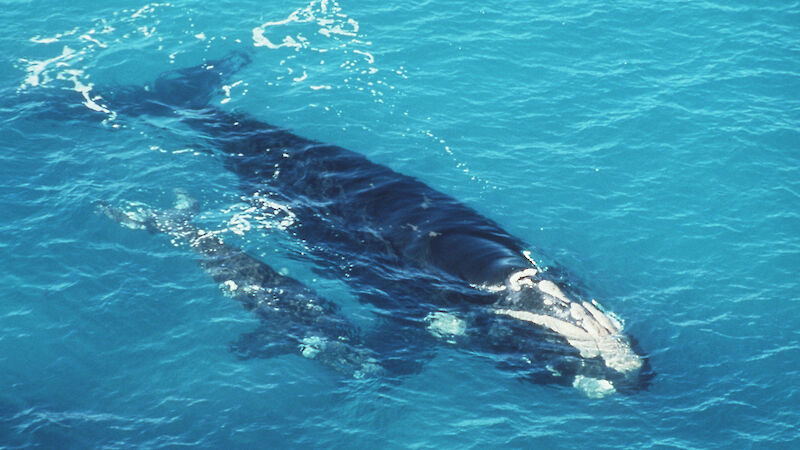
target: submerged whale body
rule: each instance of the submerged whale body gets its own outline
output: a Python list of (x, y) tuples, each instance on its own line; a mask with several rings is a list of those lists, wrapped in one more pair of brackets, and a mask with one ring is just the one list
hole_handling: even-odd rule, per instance
[(175, 209), (161, 211), (139, 204), (132, 204), (125, 208), (115, 207), (105, 203), (99, 205), (99, 211), (128, 228), (168, 234), (175, 245), (188, 247), (198, 255), (200, 265), (218, 284), (224, 294), (240, 302), (244, 308), (253, 313), (262, 323), (261, 328), (245, 336), (233, 348), (243, 357), (267, 357), (285, 353), (296, 353), (355, 378), (372, 377), (383, 372), (374, 353), (363, 345), (358, 329), (340, 314), (335, 304), (320, 297), (297, 280), (280, 274), (266, 264), (237, 249), (226, 244), (217, 234), (199, 229), (190, 223), (194, 202), (183, 193), (179, 193)]
[(226, 59), (165, 74), (150, 86), (111, 89), (103, 95), (109, 109), (132, 115), (170, 115), (195, 129), (206, 146), (215, 150), (228, 170), (236, 174), (253, 207), (272, 212), (276, 203), (286, 206), (295, 219), (290, 232), (316, 250), (313, 261), (326, 273), (335, 274), (350, 283), (363, 300), (381, 308), (387, 318), (384, 333), (378, 333), (367, 345), (384, 355), (400, 355), (409, 350), (427, 348), (436, 340), (487, 354), (502, 367), (534, 381), (575, 386), (591, 396), (640, 389), (647, 377), (646, 360), (636, 352), (619, 319), (592, 300), (586, 299), (552, 270), (537, 265), (522, 242), (473, 209), (411, 177), (397, 173), (350, 150), (300, 137), (285, 129), (212, 106), (209, 101), (224, 78), (249, 61), (246, 55), (236, 54)]

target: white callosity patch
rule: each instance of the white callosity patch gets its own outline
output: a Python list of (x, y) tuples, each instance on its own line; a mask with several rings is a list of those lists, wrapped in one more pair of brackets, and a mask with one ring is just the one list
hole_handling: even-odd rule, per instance
[(520, 291), (522, 288), (522, 286), (533, 286), (535, 282), (531, 279), (539, 273), (535, 268), (529, 268), (514, 273), (509, 277), (508, 282), (510, 288), (514, 291)]
[(572, 302), (554, 282), (545, 279), (535, 283), (529, 278), (538, 273), (533, 269), (527, 269), (511, 275), (508, 281), (511, 290), (519, 291), (524, 286), (533, 286), (545, 295), (544, 304), (549, 307), (555, 300), (568, 309), (568, 315), (558, 314), (549, 315), (514, 309), (499, 309), (494, 312), (530, 322), (548, 329), (564, 337), (570, 345), (576, 348), (584, 358), (601, 357), (609, 368), (622, 373), (630, 373), (641, 368), (642, 360), (632, 349), (628, 340), (622, 333), (622, 325), (617, 319), (606, 314), (589, 302)]
[(573, 382), (573, 387), (584, 393), (587, 397), (594, 398), (602, 398), (616, 392), (616, 390), (611, 382), (607, 380), (577, 375)]
[(570, 301), (567, 297), (555, 283), (551, 281), (547, 280), (540, 280), (535, 286), (542, 292), (548, 295), (561, 301), (565, 305), (570, 303)]
[(463, 336), (466, 332), (466, 322), (454, 314), (440, 311), (428, 314), (425, 318), (428, 331), (433, 335), (439, 338), (445, 338), (451, 343), (456, 342), (452, 339), (457, 336)]
[(300, 350), (303, 357), (310, 359), (314, 359), (319, 353), (325, 349), (326, 345), (326, 340), (318, 336), (308, 336), (302, 340), (300, 346)]
[(641, 358), (633, 352), (626, 338), (619, 334), (609, 334), (600, 330), (596, 323), (583, 322), (583, 328), (555, 317), (523, 311), (506, 309), (497, 309), (496, 314), (506, 315), (521, 320), (527, 321), (549, 329), (564, 337), (570, 345), (576, 348), (584, 358), (602, 357), (608, 367), (622, 373), (628, 373), (639, 369), (642, 365)]
[(242, 291), (246, 293), (247, 294), (254, 294), (259, 292), (263, 289), (260, 285), (252, 284), (251, 285), (247, 285), (242, 287)]
[(583, 302), (583, 305), (596, 320), (612, 333), (619, 332), (622, 330), (622, 324), (613, 315), (605, 314), (598, 309), (594, 300), (591, 303), (587, 302)]
[(533, 260), (532, 253), (528, 250), (524, 250), (523, 249), (522, 254), (534, 267), (538, 269), (538, 265), (534, 259)]
[(362, 364), (359, 370), (354, 371), (353, 378), (357, 379), (361, 379), (369, 377), (377, 376), (382, 372), (382, 368), (375, 359), (371, 359), (367, 362)]
[(219, 284), (220, 291), (227, 297), (232, 298), (236, 297), (236, 292), (239, 288), (239, 285), (235, 281), (231, 280), (227, 280)]
[(591, 316), (584, 306), (576, 302), (570, 302), (569, 307), (570, 316), (575, 322), (575, 323), (586, 331), (595, 339), (599, 339), (614, 332), (601, 326), (600, 323)]
[(596, 350), (596, 346), (591, 344), (592, 338), (586, 331), (575, 325), (560, 319), (551, 316), (524, 311), (507, 309), (497, 309), (495, 313), (501, 315), (506, 315), (521, 320), (533, 323), (549, 329), (565, 337), (571, 345), (581, 351), (581, 356), (588, 358), (598, 356), (599, 352)]
[(263, 196), (259, 196), (257, 191), (250, 200), (257, 209), (259, 213), (255, 217), (264, 228), (270, 228), (270, 224), (277, 220), (276, 227), (281, 230), (285, 230), (291, 226), (296, 222), (296, 216), (288, 206), (281, 204)]

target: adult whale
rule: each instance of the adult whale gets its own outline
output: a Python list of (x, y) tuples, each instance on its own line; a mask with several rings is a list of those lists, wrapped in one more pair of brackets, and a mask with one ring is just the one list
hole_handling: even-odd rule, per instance
[(99, 204), (99, 211), (128, 228), (167, 234), (174, 245), (190, 248), (199, 258), (199, 264), (218, 284), (224, 294), (239, 302), (260, 320), (261, 325), (256, 331), (243, 336), (233, 349), (243, 357), (267, 357), (285, 353), (296, 353), (355, 378), (373, 377), (383, 372), (375, 353), (363, 345), (360, 331), (340, 313), (337, 305), (319, 296), (295, 279), (278, 273), (268, 265), (240, 250), (225, 243), (218, 234), (197, 228), (191, 222), (196, 203), (183, 192), (179, 192), (175, 208), (164, 210), (154, 209), (146, 205), (133, 203), (124, 208), (116, 207), (104, 202)]
[(537, 265), (522, 242), (471, 208), (409, 176), (405, 176), (347, 149), (303, 138), (283, 128), (270, 125), (243, 114), (226, 111), (209, 103), (223, 79), (249, 61), (245, 54), (234, 54), (229, 58), (167, 73), (148, 86), (108, 89), (98, 101), (102, 110), (134, 115), (171, 116), (192, 127), (207, 148), (216, 149), (226, 168), (235, 173), (254, 210), (265, 216), (274, 215), (278, 203), (294, 220), (290, 231), (317, 252), (315, 260), (325, 272), (338, 274), (358, 291), (362, 299), (382, 308), (391, 323), (391, 330), (369, 344), (375, 348), (383, 346), (399, 351), (429, 344), (407, 337), (422, 329), (450, 343), (490, 353), (499, 364), (535, 381), (572, 385), (592, 395), (603, 395), (618, 390), (634, 390), (644, 385), (646, 360), (634, 349), (619, 320), (593, 300), (584, 299), (572, 284), (554, 271)]

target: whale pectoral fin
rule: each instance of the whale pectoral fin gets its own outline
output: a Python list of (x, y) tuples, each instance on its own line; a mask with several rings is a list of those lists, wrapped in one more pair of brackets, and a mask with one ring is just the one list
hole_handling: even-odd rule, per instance
[(230, 343), (230, 351), (236, 355), (238, 359), (245, 360), (255, 358), (266, 359), (287, 354), (298, 352), (298, 343), (294, 340), (287, 336), (285, 330), (276, 330), (273, 328), (262, 326), (251, 332), (243, 334), (236, 340)]
[(411, 375), (421, 373), (426, 363), (435, 357), (437, 342), (425, 329), (415, 323), (408, 323), (392, 320), (387, 320), (372, 331), (364, 336), (365, 345), (377, 354), (387, 374), (398, 376)]

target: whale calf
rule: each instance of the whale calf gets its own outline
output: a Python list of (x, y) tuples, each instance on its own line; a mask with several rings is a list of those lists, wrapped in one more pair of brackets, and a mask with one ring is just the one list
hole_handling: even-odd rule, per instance
[(179, 192), (176, 207), (169, 210), (157, 210), (141, 204), (130, 204), (122, 208), (103, 203), (98, 204), (99, 211), (127, 228), (167, 234), (174, 245), (187, 247), (199, 256), (199, 264), (218, 284), (224, 294), (237, 301), (261, 321), (260, 329), (243, 336), (234, 349), (244, 357), (267, 357), (285, 353), (295, 353), (355, 378), (373, 377), (381, 373), (382, 369), (374, 353), (362, 344), (359, 330), (342, 315), (335, 304), (319, 296), (295, 279), (278, 273), (268, 265), (242, 251), (225, 243), (218, 234), (197, 228), (191, 223), (195, 202), (183, 193)]
[(123, 114), (173, 117), (195, 130), (199, 144), (214, 151), (226, 168), (238, 176), (242, 190), (252, 207), (269, 215), (279, 203), (294, 216), (290, 233), (309, 245), (319, 270), (347, 281), (364, 301), (381, 308), (387, 320), (384, 335), (366, 344), (377, 352), (429, 346), (430, 339), (409, 339), (408, 335), (426, 336), (436, 342), (487, 354), (502, 368), (537, 382), (574, 386), (590, 396), (599, 397), (618, 391), (634, 391), (646, 386), (651, 375), (646, 359), (634, 347), (619, 318), (588, 297), (551, 267), (540, 267), (530, 247), (475, 210), (415, 179), (373, 162), (357, 152), (299, 136), (284, 128), (268, 124), (247, 115), (222, 109), (209, 102), (225, 78), (250, 61), (246, 54), (236, 54), (221, 60), (166, 73), (148, 86), (109, 88), (103, 93), (103, 107)]

